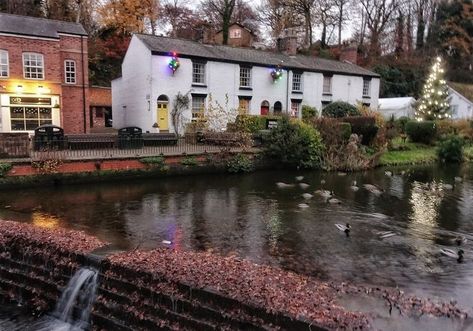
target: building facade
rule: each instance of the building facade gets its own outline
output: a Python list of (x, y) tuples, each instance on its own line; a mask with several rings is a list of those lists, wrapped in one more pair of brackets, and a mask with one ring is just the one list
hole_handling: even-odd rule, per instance
[(449, 101), (451, 113), (453, 119), (473, 119), (473, 102), (464, 95), (462, 94), (449, 84), (448, 91), (449, 89)]
[[(300, 117), (302, 104), (312, 106), (320, 110), (331, 102), (342, 100), (353, 104), (360, 102), (376, 108), (378, 104), (379, 86), (379, 75), (353, 64), (300, 55), (292, 55), (282, 52), (273, 52), (217, 45), (210, 45), (173, 38), (144, 35), (134, 35), (128, 49), (122, 65), (122, 77), (112, 81), (112, 106), (114, 127), (137, 126), (146, 131), (174, 132), (172, 113), (175, 98), (178, 93), (190, 95), (190, 106), (183, 114), (186, 121), (191, 121), (201, 116), (205, 109), (217, 105), (230, 109), (237, 109), (241, 113), (256, 115), (283, 114)], [(179, 66), (173, 66), (177, 61)]]
[(0, 132), (24, 132), (33, 133), (35, 128), (44, 124), (53, 124), (63, 127), (66, 133), (80, 133), (87, 132), (89, 127), (88, 118), (89, 109), (88, 98), (88, 68), (87, 35), (81, 24), (6, 14), (0, 14)]

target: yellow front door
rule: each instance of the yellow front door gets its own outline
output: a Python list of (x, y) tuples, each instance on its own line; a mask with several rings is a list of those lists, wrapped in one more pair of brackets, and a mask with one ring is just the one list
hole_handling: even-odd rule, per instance
[(158, 124), (160, 131), (167, 130), (169, 129), (168, 124), (168, 107), (167, 103), (158, 103), (157, 107), (158, 109), (157, 110)]

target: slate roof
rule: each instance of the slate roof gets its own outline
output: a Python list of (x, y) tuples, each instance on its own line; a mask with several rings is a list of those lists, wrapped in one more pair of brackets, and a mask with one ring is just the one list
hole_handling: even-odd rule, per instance
[(151, 51), (157, 54), (167, 54), (171, 52), (175, 52), (182, 57), (191, 57), (202, 58), (215, 61), (245, 63), (254, 65), (271, 66), (275, 66), (280, 65), (284, 68), (325, 73), (333, 73), (374, 77), (379, 77), (379, 75), (371, 71), (350, 63), (324, 59), (313, 56), (306, 56), (302, 55), (290, 56), (280, 53), (249, 48), (240, 48), (228, 46), (204, 44), (192, 41), (167, 37), (139, 34), (134, 35), (139, 38)]
[(52, 38), (59, 39), (59, 33), (88, 36), (82, 25), (78, 23), (61, 21), (32, 17), (31, 17), (0, 13), (0, 33), (15, 34), (29, 36)]

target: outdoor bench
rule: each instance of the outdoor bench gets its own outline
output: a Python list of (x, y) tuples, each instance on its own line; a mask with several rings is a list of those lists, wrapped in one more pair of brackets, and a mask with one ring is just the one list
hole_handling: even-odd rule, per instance
[(177, 135), (173, 133), (143, 133), (142, 136), (144, 144), (144, 146), (154, 146), (173, 145), (177, 145), (178, 139)]
[(67, 143), (68, 149), (74, 150), (89, 149), (107, 149), (115, 147), (117, 142), (117, 134), (71, 134), (64, 137)]

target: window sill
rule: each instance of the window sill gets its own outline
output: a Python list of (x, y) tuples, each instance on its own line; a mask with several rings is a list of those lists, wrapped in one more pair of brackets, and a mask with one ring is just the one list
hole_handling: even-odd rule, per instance
[(292, 91), (292, 94), (303, 94), (303, 92), (301, 91)]
[(371, 99), (371, 97), (366, 95), (363, 95), (362, 98), (365, 99)]
[(194, 87), (207, 88), (207, 85), (205, 84), (192, 83), (192, 85), (190, 86)]
[(242, 90), (247, 90), (252, 91), (252, 87), (248, 87), (240, 86), (239, 89)]
[(332, 94), (333, 93), (324, 93), (321, 95), (326, 96), (330, 96), (331, 98)]

